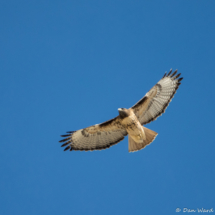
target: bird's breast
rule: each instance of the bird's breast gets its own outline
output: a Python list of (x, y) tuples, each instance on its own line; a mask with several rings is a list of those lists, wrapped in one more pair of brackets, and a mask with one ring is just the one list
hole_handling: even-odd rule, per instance
[(122, 124), (125, 128), (129, 135), (136, 136), (137, 134), (137, 136), (141, 134), (142, 134), (142, 130), (143, 130), (141, 125), (136, 116), (134, 115), (130, 115), (132, 116), (126, 117), (126, 118), (122, 120)]

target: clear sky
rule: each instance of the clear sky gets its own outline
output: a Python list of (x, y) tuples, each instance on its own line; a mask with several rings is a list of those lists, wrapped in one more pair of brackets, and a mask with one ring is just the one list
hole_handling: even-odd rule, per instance
[[(161, 1), (111, 0), (71, 1), (47, 0), (27, 1), (1, 0), (0, 5), (0, 112), (0, 141), (0, 214), (5, 215), (71, 214), (75, 215), (90, 214), (94, 215), (161, 214), (176, 214), (176, 207), (193, 209), (202, 208), (215, 210), (215, 145), (214, 136), (215, 104), (214, 100), (215, 60), (215, 1), (167, 0)], [(68, 131), (76, 130), (106, 121), (118, 115), (117, 109), (121, 107), (129, 108), (144, 96), (146, 92), (160, 80), (165, 72), (172, 68), (180, 72), (184, 78), (180, 87), (165, 113), (155, 121), (145, 126), (159, 133), (156, 140), (144, 149), (134, 153), (128, 153), (128, 141), (127, 137), (120, 143), (106, 150), (90, 152), (68, 151), (64, 152), (59, 143), (60, 135)]]

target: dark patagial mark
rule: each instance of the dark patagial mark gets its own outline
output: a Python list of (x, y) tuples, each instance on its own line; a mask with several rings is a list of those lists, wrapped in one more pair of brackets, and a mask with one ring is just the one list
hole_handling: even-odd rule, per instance
[(132, 105), (132, 109), (133, 109), (140, 105), (144, 103), (148, 98), (147, 96), (144, 96), (142, 99), (133, 106)]
[(116, 117), (112, 119), (111, 119), (100, 124), (99, 123), (99, 127), (103, 127), (108, 125), (112, 123), (117, 117)]

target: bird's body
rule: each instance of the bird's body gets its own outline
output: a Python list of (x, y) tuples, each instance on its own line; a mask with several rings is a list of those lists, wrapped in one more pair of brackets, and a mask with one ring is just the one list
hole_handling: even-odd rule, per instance
[(121, 123), (122, 125), (126, 130), (128, 134), (134, 141), (138, 143), (141, 142), (146, 139), (145, 133), (143, 127), (140, 123), (133, 111), (132, 109), (127, 109), (123, 108), (123, 110), (120, 107), (120, 111), (125, 111), (128, 112), (128, 116), (123, 118), (121, 118)]
[(133, 152), (142, 149), (153, 141), (157, 135), (157, 133), (147, 128), (142, 126), (154, 120), (164, 112), (175, 93), (181, 83), (179, 82), (184, 78), (179, 78), (180, 74), (176, 75), (177, 69), (172, 75), (172, 69), (167, 75), (165, 74), (161, 80), (139, 101), (135, 105), (128, 109), (124, 108), (118, 108), (119, 115), (111, 120), (82, 129), (73, 132), (69, 132), (65, 135), (60, 136), (67, 137), (59, 142), (66, 142), (61, 146), (67, 146), (64, 150), (83, 150), (88, 151), (105, 149), (119, 142), (124, 139), (124, 136), (128, 135), (129, 145), (129, 152)]

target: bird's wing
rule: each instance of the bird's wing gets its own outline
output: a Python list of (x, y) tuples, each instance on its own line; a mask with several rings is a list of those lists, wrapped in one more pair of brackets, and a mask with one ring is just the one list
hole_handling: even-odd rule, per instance
[(87, 151), (90, 150), (99, 150), (108, 148), (124, 139), (124, 135), (125, 137), (127, 135), (127, 131), (121, 125), (119, 117), (117, 117), (103, 123), (92, 126), (72, 132), (66, 132), (70, 134), (62, 135), (60, 136), (65, 137), (67, 137), (66, 138), (58, 142), (65, 142), (62, 146), (62, 147), (67, 146), (64, 150), (64, 151), (70, 149), (70, 151), (75, 150)]
[(165, 72), (165, 74), (161, 80), (139, 101), (135, 104), (132, 108), (135, 114), (142, 125), (150, 122), (156, 119), (165, 112), (165, 110), (169, 104), (175, 93), (181, 83), (179, 82), (184, 78), (179, 78), (180, 74), (181, 73), (177, 74), (177, 70), (173, 73), (172, 74), (172, 69), (167, 75)]

